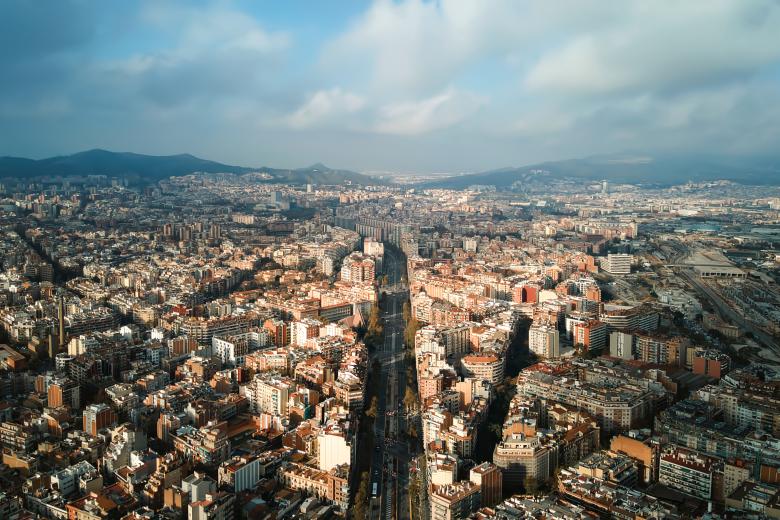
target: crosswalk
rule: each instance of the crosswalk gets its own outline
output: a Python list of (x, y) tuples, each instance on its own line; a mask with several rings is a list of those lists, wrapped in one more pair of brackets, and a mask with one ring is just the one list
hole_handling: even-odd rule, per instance
[(385, 501), (385, 516), (388, 520), (392, 518), (392, 496), (393, 496), (388, 486), (386, 489), (386, 495), (387, 499)]

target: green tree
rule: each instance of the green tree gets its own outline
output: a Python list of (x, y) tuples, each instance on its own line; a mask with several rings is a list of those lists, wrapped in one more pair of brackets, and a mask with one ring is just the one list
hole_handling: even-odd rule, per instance
[(417, 398), (410, 386), (406, 386), (405, 393), (403, 400), (404, 405), (407, 409), (411, 409), (415, 406), (417, 402)]
[(412, 318), (408, 321), (404, 331), (404, 339), (405, 343), (409, 348), (413, 348), (415, 344), (415, 339), (416, 333), (421, 327), (421, 326), (415, 317), (410, 317)]
[(411, 316), (411, 309), (410, 302), (406, 301), (403, 305), (402, 307), (403, 319), (406, 324), (409, 320)]
[(498, 423), (491, 423), (488, 428), (495, 436), (498, 440), (501, 440), (503, 436), (503, 425)]
[(375, 419), (377, 415), (378, 411), (377, 409), (378, 405), (377, 397), (375, 396), (371, 399), (371, 404), (369, 408), (365, 413), (365, 415), (373, 419)]
[(525, 493), (531, 495), (535, 495), (538, 491), (538, 482), (535, 477), (528, 475), (524, 481), (524, 485)]
[(379, 336), (382, 332), (382, 327), (380, 319), (380, 312), (378, 304), (375, 303), (371, 308), (368, 321), (367, 332), (370, 335), (374, 335)]
[(367, 506), (369, 499), (369, 473), (366, 471), (361, 474), (360, 482), (357, 493), (356, 493), (352, 510), (352, 518), (356, 520), (364, 520), (367, 516)]

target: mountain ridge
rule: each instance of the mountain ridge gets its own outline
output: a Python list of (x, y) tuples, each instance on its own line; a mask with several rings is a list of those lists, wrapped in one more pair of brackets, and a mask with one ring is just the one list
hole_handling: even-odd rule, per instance
[(347, 170), (330, 168), (320, 163), (304, 168), (286, 169), (266, 167), (250, 167), (229, 165), (197, 157), (188, 153), (169, 155), (148, 155), (129, 152), (116, 152), (97, 148), (79, 152), (36, 160), (22, 157), (4, 156), (0, 157), (0, 177), (33, 178), (67, 176), (105, 175), (111, 177), (124, 177), (137, 182), (155, 182), (169, 177), (186, 175), (196, 172), (244, 174), (254, 172), (267, 173), (270, 177), (264, 181), (296, 184), (316, 183), (321, 184), (340, 184), (346, 182), (369, 185), (380, 185), (388, 183), (382, 179)]
[(605, 154), (576, 159), (549, 161), (516, 167), (507, 167), (440, 179), (424, 183), (421, 187), (460, 189), (473, 185), (492, 185), (498, 188), (509, 188), (516, 182), (524, 182), (537, 175), (552, 179), (575, 179), (595, 182), (604, 180), (621, 183), (652, 185), (666, 185), (681, 184), (690, 180), (696, 182), (722, 180), (727, 180), (743, 184), (762, 185), (780, 185), (780, 157), (729, 157), (685, 155), (654, 156), (650, 154)]

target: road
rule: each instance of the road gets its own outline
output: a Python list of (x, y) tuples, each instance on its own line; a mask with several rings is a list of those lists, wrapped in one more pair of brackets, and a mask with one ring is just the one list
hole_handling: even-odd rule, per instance
[(404, 360), (403, 337), (404, 324), (402, 310), (403, 304), (409, 297), (402, 283), (405, 267), (403, 257), (386, 248), (384, 270), (388, 277), (388, 287), (383, 289), (385, 293), (382, 314), (384, 330), (384, 342), (381, 348), (372, 353), (372, 360), (379, 360), (382, 369), (380, 379), (381, 392), (377, 400), (377, 415), (374, 425), (374, 448), (371, 464), (371, 489), (376, 484), (379, 491), (378, 496), (371, 499), (370, 518), (378, 520), (410, 519), (408, 491), (410, 450), (407, 443), (400, 433), (406, 430), (404, 419), (400, 416), (406, 381)]

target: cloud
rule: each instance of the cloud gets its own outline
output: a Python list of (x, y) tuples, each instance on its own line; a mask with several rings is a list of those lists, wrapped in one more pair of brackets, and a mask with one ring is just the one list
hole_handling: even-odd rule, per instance
[(92, 40), (96, 32), (94, 12), (83, 3), (75, 0), (63, 0), (47, 4), (22, 0), (4, 0), (0, 5), (0, 60), (5, 68), (10, 64), (23, 62), (29, 59), (38, 59), (64, 55), (74, 50), (82, 48)]
[(377, 120), (373, 128), (375, 132), (402, 135), (417, 135), (453, 126), (470, 116), (483, 104), (483, 100), (472, 94), (458, 91), (452, 87), (431, 97), (417, 101), (405, 102), (390, 104), (380, 108)]
[(304, 16), (285, 3), (265, 8), (233, 0), (123, 3), (107, 7), (101, 3), (63, 0), (45, 7), (23, 0), (0, 1), (0, 53), (4, 74), (0, 87), (0, 153), (42, 156), (98, 146), (159, 153), (192, 152), (228, 162), (293, 166), (321, 161), (353, 168), (435, 170), (476, 170), (542, 160), (627, 150), (670, 150), (756, 152), (773, 151), (780, 135), (780, 4), (771, 0), (715, 0), (704, 2), (573, 0), (569, 2), (519, 2), (515, 0), (377, 0), (367, 4), (310, 4)]
[(290, 34), (284, 31), (268, 31), (257, 19), (226, 4), (216, 4), (206, 7), (161, 3), (152, 3), (145, 6), (140, 15), (141, 19), (163, 31), (173, 26), (179, 40), (171, 55), (193, 57), (203, 52), (228, 51), (249, 52), (263, 54), (277, 52), (288, 48), (291, 43)]
[(477, 2), (466, 2), (458, 0), (444, 0), (432, 2), (409, 0), (396, 3), (388, 0), (377, 0), (369, 9), (354, 20), (347, 30), (327, 45), (322, 60), (323, 68), (353, 75), (358, 72), (367, 76), (372, 89), (386, 93), (400, 90), (406, 95), (445, 88), (465, 67), (485, 54), (506, 46), (506, 36), (511, 35), (516, 41), (521, 14), (513, 2), (501, 0), (489, 0)]
[(324, 124), (337, 122), (338, 118), (351, 115), (361, 110), (365, 105), (365, 100), (359, 96), (336, 87), (331, 89), (318, 91), (311, 95), (302, 106), (285, 119), (292, 128), (301, 129)]
[(732, 81), (754, 73), (763, 67), (777, 63), (780, 58), (780, 39), (776, 36), (780, 23), (780, 3), (767, 1), (745, 2), (716, 1), (707, 3), (687, 2), (676, 4), (673, 9), (664, 2), (629, 4), (620, 22), (602, 31), (586, 31), (573, 35), (561, 46), (544, 53), (527, 74), (524, 84), (535, 91), (552, 91), (568, 95), (599, 94), (603, 95), (633, 91), (681, 90), (723, 81)]
[(461, 91), (451, 87), (430, 97), (386, 103), (373, 102), (370, 106), (365, 97), (335, 87), (330, 89), (321, 90), (309, 95), (301, 106), (282, 120), (286, 125), (297, 130), (319, 127), (335, 127), (356, 132), (390, 134), (402, 136), (419, 135), (448, 128), (458, 124), (474, 114), (485, 103), (484, 99), (469, 92)]
[(154, 3), (147, 6), (140, 17), (153, 27), (163, 31), (172, 26), (176, 28), (172, 45), (105, 64), (96, 73), (116, 75), (130, 87), (135, 87), (141, 97), (162, 107), (171, 108), (195, 100), (204, 108), (204, 104), (217, 104), (226, 98), (251, 100), (263, 96), (271, 82), (267, 79), (270, 72), (283, 66), (282, 58), (292, 41), (286, 32), (265, 30), (255, 18), (222, 5), (204, 9)]

